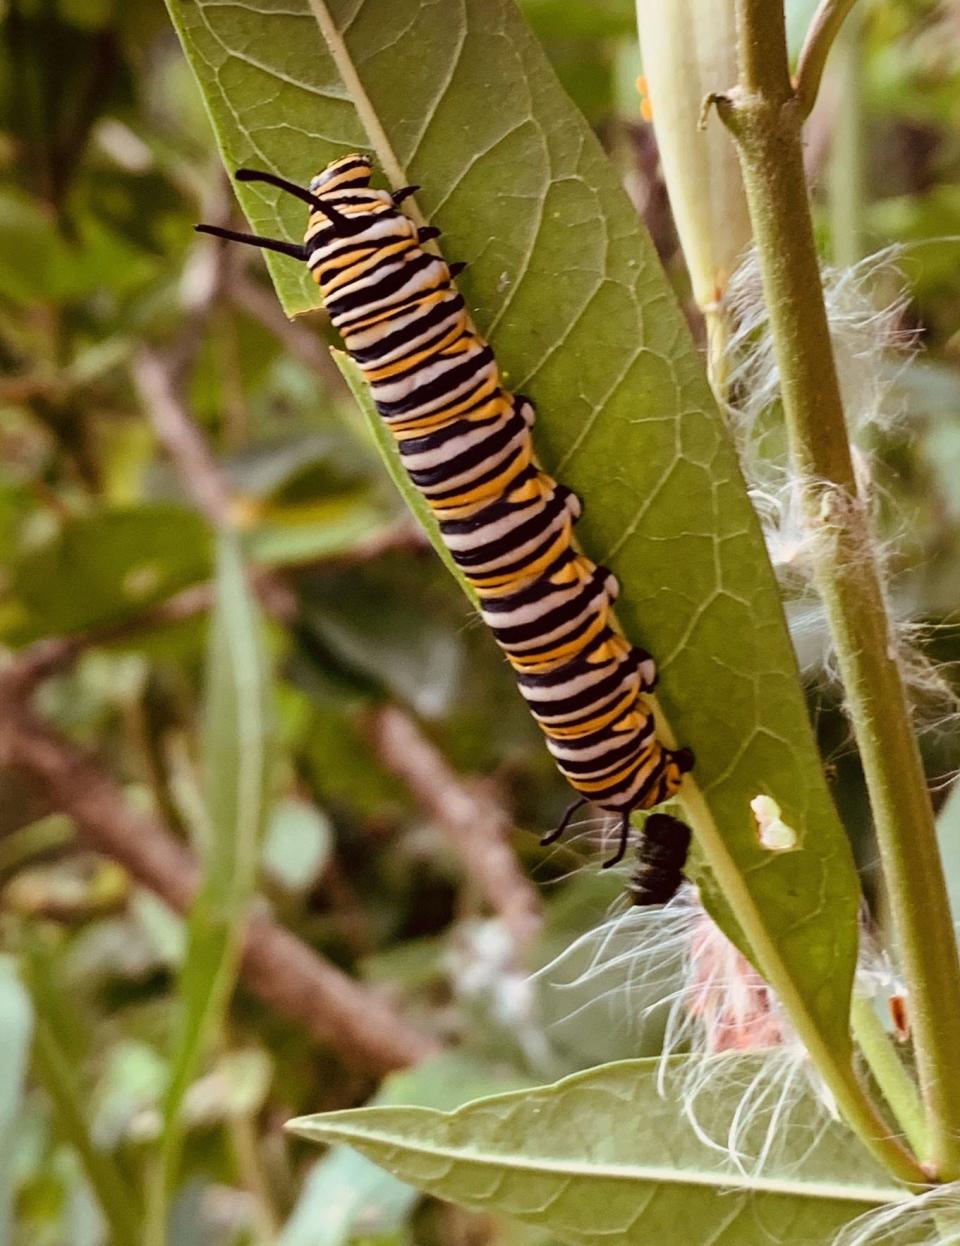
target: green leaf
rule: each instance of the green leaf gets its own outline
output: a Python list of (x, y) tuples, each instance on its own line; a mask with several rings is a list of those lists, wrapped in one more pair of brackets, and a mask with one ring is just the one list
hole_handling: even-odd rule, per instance
[(40, 300), (63, 303), (110, 288), (115, 294), (141, 285), (158, 271), (160, 259), (147, 257), (93, 218), (84, 219), (81, 238), (73, 245), (62, 235), (42, 203), (16, 191), (6, 189), (0, 193), (0, 293), (18, 303), (28, 304)]
[(189, 917), (186, 954), (179, 984), (181, 1016), (164, 1107), (165, 1126), (163, 1144), (164, 1181), (168, 1187), (176, 1170), (184, 1094), (224, 1016), (236, 976), (244, 924), (254, 891), (269, 787), (267, 677), (258, 609), (248, 587), (238, 540), (232, 533), (219, 537), (215, 604), (210, 630), (204, 737), (206, 842), (204, 846), (204, 880)]
[(21, 609), (14, 636), (19, 643), (43, 635), (77, 631), (118, 620), (141, 611), (209, 574), (211, 560), (209, 535), (201, 518), (194, 512), (174, 506), (158, 504), (111, 510), (69, 520), (54, 537), (24, 554), (11, 566), (10, 597)]
[(256, 527), (250, 534), (249, 545), (252, 559), (261, 564), (274, 565), (316, 561), (346, 554), (363, 539), (372, 537), (387, 526), (382, 511), (363, 498), (321, 500), (310, 504), (269, 507), (258, 520)]
[[(890, 1184), (883, 1170), (867, 1158), (844, 1127), (825, 1121), (808, 1100), (786, 1112), (778, 1128), (776, 1146), (761, 1175), (753, 1176), (721, 1161), (676, 1109), (683, 1067), (675, 1062), (663, 1095), (659, 1093), (657, 1060), (633, 1060), (609, 1065), (542, 1087), (481, 1099), (449, 1114), (416, 1107), (372, 1107), (299, 1118), (287, 1128), (314, 1141), (347, 1143), (421, 1190), (475, 1209), (498, 1212), (548, 1230), (566, 1242), (631, 1246), (663, 1241), (675, 1246), (740, 1246), (824, 1242), (842, 1225), (872, 1207), (901, 1200), (907, 1192)], [(708, 1136), (723, 1138), (747, 1085), (761, 1070), (761, 1058), (725, 1057), (728, 1073), (698, 1111), (698, 1123)]]
[[(411, 1186), (397, 1179), (349, 1147), (337, 1147), (315, 1165), (306, 1180), (298, 1203), (282, 1234), (279, 1246), (341, 1246), (355, 1237), (378, 1237), (398, 1231), (406, 1222), (420, 1195)], [(391, 1075), (384, 1082), (374, 1101), (380, 1104), (411, 1103), (445, 1109), (458, 1106), (471, 1097), (501, 1089), (517, 1080), (498, 1075), (489, 1067), (455, 1051), (425, 1061), (414, 1068)]]
[(455, 624), (441, 615), (424, 618), (424, 587), (416, 601), (410, 599), (408, 572), (387, 567), (370, 568), (362, 580), (351, 572), (331, 573), (304, 590), (303, 623), (347, 667), (370, 677), (427, 718), (436, 719), (448, 711), (461, 686), (464, 658), (460, 619)]
[(344, 1246), (357, 1236), (376, 1237), (396, 1231), (406, 1223), (420, 1196), (414, 1188), (392, 1176), (352, 1149), (338, 1146), (315, 1165), (306, 1176), (298, 1202), (280, 1237), (279, 1246)]
[[(284, 0), (282, 6), (252, 7), (243, 0), (169, 0), (170, 9), (205, 95), (228, 168), (252, 164), (303, 182), (336, 154), (370, 147), (391, 184), (420, 183), (419, 205), (443, 231), (443, 254), (471, 261), (461, 286), (478, 325), (495, 346), (508, 387), (531, 394), (538, 407), (535, 446), (544, 466), (583, 497), (586, 510), (577, 532), (590, 557), (611, 567), (623, 585), (618, 613), (628, 635), (660, 659), (662, 710), (699, 760), (687, 807), (710, 868), (737, 914), (741, 932), (706, 876), (699, 879), (706, 899), (728, 930), (750, 946), (756, 960), (780, 993), (801, 1034), (834, 1069), (833, 1081), (849, 1080), (848, 1004), (856, 950), (857, 884), (848, 847), (825, 786), (774, 579), (729, 438), (683, 320), (645, 232), (594, 136), (559, 86), (535, 40), (509, 0), (423, 5), (413, 0)], [(257, 232), (297, 238), (305, 228), (302, 204), (271, 189), (245, 184), (239, 196)], [(775, 855), (761, 848), (749, 802), (760, 792), (772, 796), (799, 837), (798, 850)], [(316, 306), (319, 295), (301, 268), (272, 254), (268, 262), (289, 313)]]

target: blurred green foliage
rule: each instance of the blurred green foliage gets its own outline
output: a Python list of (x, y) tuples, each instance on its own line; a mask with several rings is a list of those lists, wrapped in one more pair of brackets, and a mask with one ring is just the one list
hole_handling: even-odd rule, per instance
[[(638, 1027), (643, 997), (614, 997), (615, 1024), (586, 999), (531, 989), (524, 1014), (504, 1010), (512, 978), (480, 936), (478, 897), (447, 841), (370, 745), (369, 714), (387, 701), (404, 705), (457, 771), (492, 784), (520, 827), (513, 842), (547, 903), (546, 930), (531, 962), (541, 964), (594, 924), (619, 884), (582, 871), (577, 843), (543, 853), (535, 842), (567, 798), (496, 650), (437, 561), (414, 537), (340, 376), (304, 338), (326, 333), (321, 317), (287, 325), (256, 254), (218, 253), (191, 233), (196, 219), (240, 222), (199, 97), (162, 7), (150, 0), (6, 0), (0, 49), (0, 644), (6, 647), (93, 630), (101, 639), (41, 690), (40, 708), (63, 732), (103, 754), (134, 807), (157, 811), (184, 836), (201, 753), (206, 614), (163, 618), (163, 604), (210, 581), (214, 557), (208, 529), (156, 441), (134, 378), (142, 344), (178, 361), (189, 403), (239, 499), (252, 560), (279, 575), (303, 606), (295, 628), (271, 621), (266, 632), (278, 750), (271, 779), (275, 804), (262, 841), (261, 889), (282, 921), (340, 967), (391, 992), (403, 1011), (455, 1046), (442, 1075), (427, 1067), (379, 1099), (444, 1106), (609, 1059), (655, 1052), (658, 1027)], [(73, 829), (22, 776), (0, 772), (0, 925), (4, 955), (0, 985), (0, 1244), (99, 1246), (113, 1189), (145, 1191), (162, 1119), (185, 925), (111, 863), (85, 853)], [(881, 484), (894, 552), (892, 594), (899, 616), (931, 629), (930, 652), (948, 668), (960, 658), (960, 9), (953, 0), (872, 0), (863, 31), (861, 113), (864, 150), (863, 248), (903, 243), (898, 262), (910, 290), (902, 325), (915, 334), (922, 354), (896, 378), (900, 416), (881, 437)], [(376, 1089), (241, 991), (184, 1098), (185, 1162), (171, 1202), (171, 1239), (184, 1246), (345, 1241), (371, 1235), (386, 1242), (530, 1241), (510, 1225), (446, 1216), (347, 1151), (317, 1158), (280, 1131), (290, 1114), (357, 1105)], [(524, 10), (569, 92), (607, 143), (682, 295), (686, 288), (648, 130), (640, 121), (631, 3), (525, 0)], [(834, 689), (822, 682), (811, 699), (843, 814), (868, 862), (867, 812)], [(953, 706), (929, 699), (919, 707), (930, 774), (944, 777), (958, 765)], [(809, 155), (825, 254), (829, 253), (831, 212), (824, 173), (833, 121), (828, 95), (811, 124)], [(31, 1078), (23, 1074), (31, 1029), (39, 1035)], [(334, 1214), (329, 1199), (348, 1186), (354, 1201)]]

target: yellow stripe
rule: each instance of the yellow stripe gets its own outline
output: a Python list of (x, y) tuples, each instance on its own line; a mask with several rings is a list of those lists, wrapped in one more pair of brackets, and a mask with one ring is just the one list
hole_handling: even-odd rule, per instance
[(465, 572), (466, 578), (479, 592), (481, 588), (501, 586), (526, 581), (539, 575), (570, 543), (570, 523), (568, 519), (546, 553), (533, 562), (507, 572), (491, 572), (476, 579)]
[[(595, 780), (584, 780), (573, 777), (564, 771), (569, 782), (579, 791), (585, 794), (601, 791), (612, 786), (618, 786), (626, 780), (636, 778), (644, 767), (644, 761), (637, 760), (631, 763), (619, 771), (604, 778)], [(662, 747), (657, 745), (658, 757), (646, 759), (651, 762), (645, 778), (655, 774), (665, 763)]]
[[(356, 257), (348, 268), (341, 264), (322, 265), (323, 277), (321, 283), (321, 292), (326, 299), (343, 287), (354, 281), (374, 273), (380, 264), (413, 249), (416, 245), (409, 239), (404, 239), (388, 247), (376, 248), (369, 248), (349, 253), (348, 258)], [(336, 275), (328, 278), (326, 274), (332, 266), (337, 270)]]

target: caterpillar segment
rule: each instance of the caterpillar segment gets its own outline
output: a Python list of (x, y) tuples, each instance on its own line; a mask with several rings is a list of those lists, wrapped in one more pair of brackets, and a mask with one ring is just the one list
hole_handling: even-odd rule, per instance
[(372, 163), (355, 153), (330, 163), (305, 189), (273, 175), (241, 169), (238, 179), (265, 181), (305, 201), (310, 210), (303, 246), (200, 225), (206, 232), (275, 250), (307, 263), (345, 348), (367, 378), (377, 410), (395, 436), (403, 465), (435, 515), (445, 544), (478, 597), (482, 616), (515, 671), (520, 689), (561, 772), (580, 796), (545, 843), (556, 839), (587, 800), (620, 815), (620, 845), (607, 867), (621, 860), (627, 847), (631, 811), (651, 808), (674, 795), (694, 762), (690, 749), (668, 749), (657, 739), (652, 712), (642, 697), (657, 682), (653, 658), (627, 641), (613, 619), (617, 579), (575, 548), (572, 529), (582, 510), (577, 495), (536, 466), (531, 430), (536, 413), (528, 398), (506, 392), (491, 346), (478, 335), (452, 278), (464, 265), (451, 265), (422, 246), (440, 233), (433, 227), (420, 228), (398, 208), (412, 186), (392, 193), (371, 186)]

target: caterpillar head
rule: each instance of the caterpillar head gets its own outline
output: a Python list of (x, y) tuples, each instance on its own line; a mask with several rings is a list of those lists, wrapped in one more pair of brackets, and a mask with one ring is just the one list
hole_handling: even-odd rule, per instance
[(311, 180), (309, 188), (313, 194), (324, 194), (345, 189), (364, 189), (368, 186), (372, 172), (372, 163), (366, 156), (354, 153), (335, 160)]

